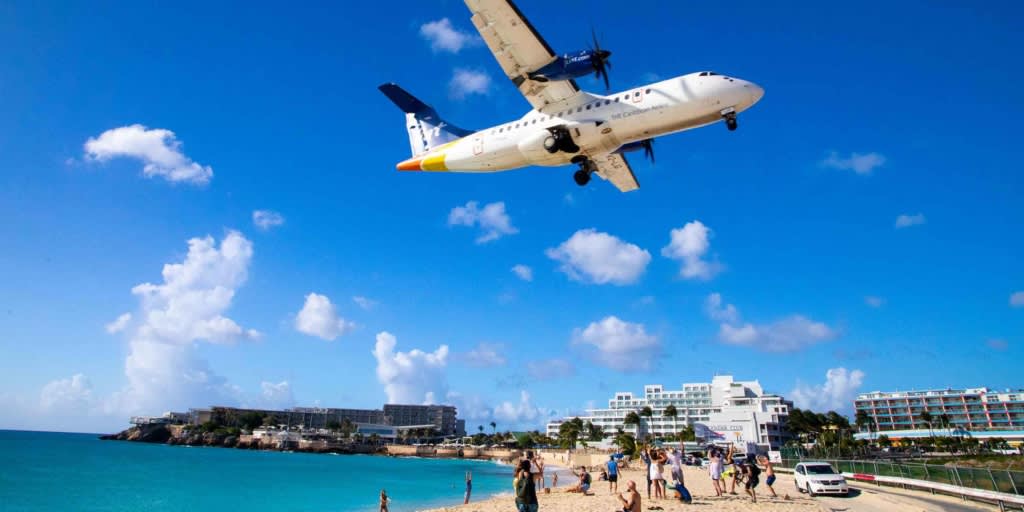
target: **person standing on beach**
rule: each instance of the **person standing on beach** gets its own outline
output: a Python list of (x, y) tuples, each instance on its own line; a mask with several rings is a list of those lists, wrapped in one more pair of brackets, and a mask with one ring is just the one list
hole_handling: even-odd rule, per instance
[(646, 447), (642, 447), (640, 456), (642, 461), (645, 465), (645, 472), (647, 487), (647, 491), (648, 499), (651, 499), (651, 491), (652, 481), (650, 475), (651, 468), (652, 462)]
[(380, 493), (379, 512), (389, 512), (388, 504), (390, 500), (387, 495), (385, 489), (382, 489)]
[(682, 469), (682, 463), (683, 453), (678, 449), (674, 449), (670, 457), (672, 479), (685, 485)]
[(607, 463), (609, 488), (610, 493), (614, 493), (617, 492), (618, 466), (616, 461), (614, 455), (611, 455)]
[(466, 488), (465, 486), (464, 504), (468, 504), (469, 502), (472, 489), (472, 478), (471, 471), (467, 471), (465, 475), (465, 480)]
[(642, 500), (640, 495), (636, 490), (636, 485), (635, 481), (631, 480), (627, 482), (627, 490), (625, 496), (621, 492), (617, 497), (622, 504), (622, 512), (642, 512)]
[(773, 488), (773, 485), (776, 479), (773, 466), (768, 457), (764, 455), (762, 455), (757, 458), (765, 468), (764, 470), (766, 477), (766, 485), (772, 496), (776, 498), (778, 497)]
[(717, 496), (722, 496), (724, 493), (724, 488), (720, 482), (723, 470), (721, 453), (717, 446), (712, 445), (708, 450), (709, 468), (709, 473)]
[(759, 483), (760, 470), (752, 459), (748, 459), (747, 462), (742, 464), (743, 474), (745, 477), (745, 492), (751, 496), (753, 503), (757, 503), (756, 492), (755, 488)]
[(660, 450), (651, 449), (649, 456), (652, 462), (650, 468), (649, 475), (654, 487), (654, 499), (665, 499), (665, 493), (664, 464), (666, 460), (664, 452)]
[(531, 473), (531, 465), (529, 460), (523, 460), (518, 466), (513, 483), (516, 507), (518, 512), (537, 512), (539, 507), (536, 492), (535, 481)]

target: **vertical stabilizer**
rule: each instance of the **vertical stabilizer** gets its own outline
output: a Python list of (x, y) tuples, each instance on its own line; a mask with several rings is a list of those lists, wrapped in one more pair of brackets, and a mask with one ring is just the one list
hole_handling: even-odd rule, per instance
[(417, 156), (427, 152), (434, 148), (473, 133), (472, 131), (459, 128), (444, 121), (433, 108), (415, 97), (394, 83), (387, 83), (378, 87), (396, 106), (406, 113), (406, 127), (409, 137), (412, 155)]

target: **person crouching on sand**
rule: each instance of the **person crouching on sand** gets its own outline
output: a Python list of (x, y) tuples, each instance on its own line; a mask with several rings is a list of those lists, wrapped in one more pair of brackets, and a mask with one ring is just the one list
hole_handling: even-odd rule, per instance
[(627, 482), (627, 491), (624, 493), (619, 493), (617, 497), (621, 503), (623, 512), (642, 512), (642, 500), (640, 495), (637, 491), (635, 481), (631, 480)]
[(530, 472), (530, 461), (524, 460), (518, 465), (513, 483), (516, 507), (518, 512), (537, 512), (539, 506), (536, 493), (535, 481)]

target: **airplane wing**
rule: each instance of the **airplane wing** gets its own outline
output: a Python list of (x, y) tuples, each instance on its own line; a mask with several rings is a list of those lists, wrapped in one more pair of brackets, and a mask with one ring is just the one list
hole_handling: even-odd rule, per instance
[(591, 158), (597, 169), (597, 175), (604, 179), (609, 181), (622, 192), (627, 192), (635, 190), (639, 188), (639, 184), (631, 168), (621, 153), (611, 153), (603, 156)]
[(581, 93), (574, 80), (553, 81), (542, 83), (528, 79), (527, 74), (537, 70), (557, 59), (555, 53), (523, 15), (511, 0), (464, 0), (472, 13), (471, 20), (509, 79), (513, 82), (534, 108), (539, 109), (547, 105), (572, 99)]

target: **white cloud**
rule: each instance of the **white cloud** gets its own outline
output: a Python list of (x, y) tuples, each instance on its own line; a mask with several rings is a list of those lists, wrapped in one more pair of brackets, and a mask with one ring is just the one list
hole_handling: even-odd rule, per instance
[(795, 406), (802, 409), (808, 409), (818, 412), (833, 410), (839, 411), (852, 408), (854, 398), (866, 375), (863, 371), (856, 369), (849, 371), (845, 368), (841, 367), (827, 370), (825, 383), (821, 385), (807, 385), (798, 382), (796, 386), (789, 394), (789, 398), (793, 400)]
[(730, 324), (735, 323), (739, 321), (739, 313), (733, 304), (727, 304), (723, 305), (723, 301), (720, 293), (711, 293), (706, 299), (704, 305), (706, 314), (714, 320)]
[(59, 411), (64, 412), (86, 412), (94, 405), (93, 389), (91, 383), (87, 377), (79, 373), (69, 378), (52, 381), (43, 387), (40, 394), (40, 407), (43, 412)]
[(886, 160), (883, 155), (873, 152), (865, 154), (853, 153), (848, 157), (840, 157), (838, 153), (833, 152), (820, 163), (825, 167), (841, 170), (851, 170), (857, 174), (862, 175), (870, 175), (874, 169), (882, 166)]
[(813, 321), (800, 315), (793, 315), (768, 324), (756, 324), (747, 323), (741, 326), (736, 326), (725, 323), (721, 324), (718, 337), (720, 341), (728, 344), (748, 347), (767, 352), (787, 352), (796, 351), (826, 340), (836, 337), (836, 332), (823, 323)]
[(1011, 294), (1009, 300), (1009, 304), (1013, 307), (1024, 307), (1024, 291), (1018, 291)]
[(531, 377), (536, 380), (551, 380), (573, 376), (575, 373), (575, 369), (571, 363), (563, 359), (548, 359), (537, 361), (531, 361), (527, 363), (527, 370)]
[(132, 318), (131, 313), (124, 313), (111, 322), (106, 324), (105, 328), (108, 333), (113, 334), (123, 331), (127, 327), (130, 322)]
[(541, 419), (546, 419), (550, 414), (546, 411), (534, 405), (531, 401), (530, 395), (526, 390), (521, 390), (520, 395), (520, 400), (517, 404), (509, 401), (504, 401), (493, 409), (493, 417), (495, 421), (513, 425), (532, 424), (539, 423)]
[(261, 392), (258, 407), (270, 409), (282, 409), (294, 406), (295, 402), (292, 390), (288, 381), (284, 381), (277, 383), (263, 381), (260, 385)]
[(351, 299), (361, 308), (368, 311), (376, 307), (379, 303), (378, 301), (362, 296), (355, 296)]
[(503, 354), (504, 348), (503, 344), (481, 342), (474, 348), (464, 354), (463, 358), (468, 365), (481, 368), (494, 367), (505, 365), (507, 361)]
[(999, 351), (1003, 351), (1007, 350), (1009, 346), (1008, 342), (1002, 339), (991, 339), (986, 341), (986, 345), (991, 349)]
[(453, 75), (449, 83), (449, 94), (452, 99), (463, 99), (470, 95), (476, 94), (483, 95), (488, 94), (491, 83), (491, 78), (486, 72), (473, 70), (462, 68), (458, 68), (453, 71)]
[(260, 229), (265, 231), (275, 227), (283, 225), (285, 221), (284, 217), (278, 212), (270, 210), (256, 210), (252, 212), (252, 219), (254, 224)]
[(656, 358), (661, 353), (661, 344), (657, 337), (647, 334), (642, 324), (626, 322), (614, 316), (609, 316), (599, 321), (591, 323), (586, 328), (573, 330), (572, 344), (583, 349), (585, 355), (597, 363), (618, 371), (627, 372), (647, 371), (652, 368)]
[(377, 335), (373, 353), (377, 362), (376, 372), (379, 382), (384, 385), (388, 403), (395, 404), (410, 404), (437, 403), (438, 397), (447, 397), (447, 380), (445, 371), (449, 349), (447, 345), (440, 345), (435, 351), (430, 353), (415, 349), (408, 352), (395, 352), (397, 339), (389, 332), (381, 332)]
[(548, 257), (561, 263), (560, 270), (568, 275), (571, 279), (587, 283), (623, 285), (633, 284), (639, 280), (651, 258), (650, 253), (633, 244), (625, 242), (614, 236), (590, 228), (578, 231), (557, 247), (547, 249), (545, 253)]
[(338, 315), (336, 308), (327, 296), (315, 293), (311, 293), (306, 296), (303, 308), (297, 315), (294, 324), (297, 331), (326, 340), (331, 341), (350, 332), (355, 329), (355, 324), (346, 320)]
[(680, 276), (686, 279), (696, 279), (709, 280), (722, 270), (722, 266), (716, 262), (708, 262), (703, 259), (709, 250), (712, 231), (701, 222), (696, 220), (686, 224), (681, 228), (670, 230), (670, 243), (662, 249), (661, 254), (666, 257), (675, 260), (682, 261)]
[(897, 217), (894, 223), (894, 227), (898, 229), (921, 225), (926, 223), (926, 217), (921, 213), (911, 215), (907, 214), (902, 214)]
[(530, 282), (533, 280), (533, 271), (531, 267), (521, 264), (517, 264), (510, 269), (516, 276), (525, 281)]
[(866, 296), (864, 298), (865, 304), (873, 308), (879, 308), (883, 306), (886, 302), (883, 297), (875, 296)]
[(459, 206), (452, 209), (448, 215), (448, 226), (465, 226), (469, 227), (478, 226), (482, 232), (475, 242), (481, 244), (496, 240), (503, 236), (518, 233), (518, 229), (512, 226), (510, 218), (506, 212), (504, 202), (496, 202), (487, 204), (481, 209), (476, 201), (468, 201), (465, 206)]
[(172, 131), (164, 129), (150, 129), (140, 124), (136, 124), (107, 130), (97, 137), (88, 139), (84, 146), (86, 158), (99, 161), (105, 161), (118, 157), (127, 157), (139, 159), (144, 163), (143, 174), (148, 177), (160, 176), (170, 182), (186, 182), (194, 184), (207, 184), (213, 175), (212, 167), (198, 164), (187, 157), (181, 152), (181, 143)]
[(436, 52), (443, 52), (458, 53), (462, 48), (480, 43), (480, 40), (476, 35), (455, 29), (448, 18), (442, 18), (442, 19), (426, 23), (420, 26), (420, 36), (430, 42), (432, 50)]
[(188, 241), (189, 249), (183, 262), (163, 265), (162, 284), (142, 283), (131, 290), (140, 300), (139, 324), (130, 335), (129, 354), (125, 361), (126, 387), (111, 398), (106, 405), (107, 411), (127, 414), (181, 409), (209, 403), (237, 403), (240, 391), (210, 370), (206, 362), (195, 356), (196, 342), (231, 343), (240, 339), (257, 339), (260, 333), (252, 329), (245, 329), (223, 315), (230, 306), (236, 290), (245, 282), (253, 253), (252, 243), (238, 232), (230, 231), (217, 245), (212, 237), (194, 238)]

